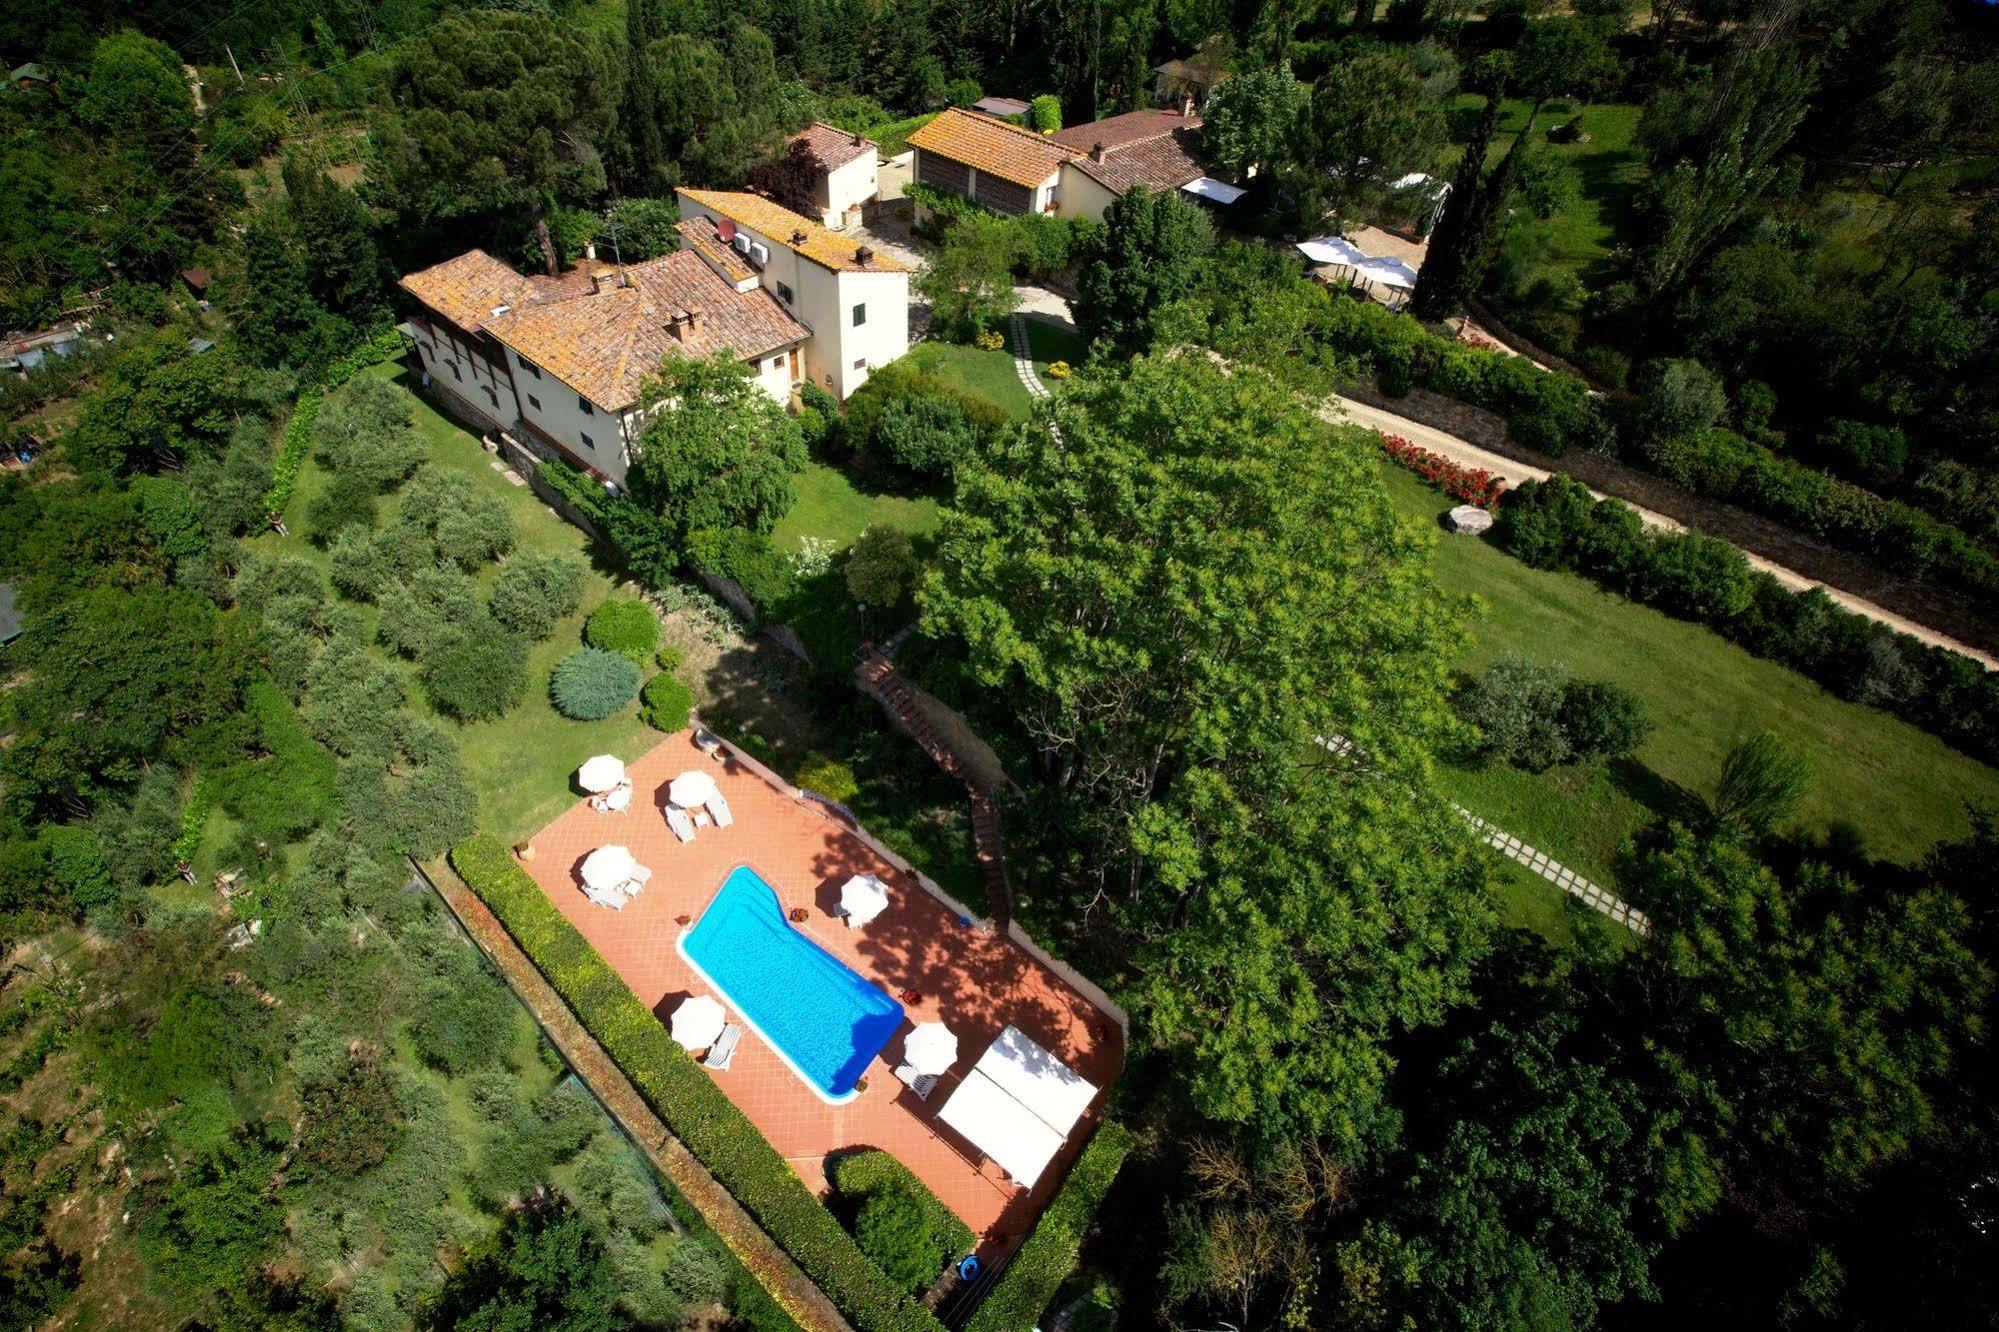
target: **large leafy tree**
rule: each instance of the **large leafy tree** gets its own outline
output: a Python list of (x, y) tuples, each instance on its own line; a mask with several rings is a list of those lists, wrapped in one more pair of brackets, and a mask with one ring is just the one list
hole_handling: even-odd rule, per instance
[(1077, 322), (1080, 331), (1093, 342), (1102, 340), (1124, 355), (1144, 351), (1152, 345), (1162, 309), (1193, 291), (1202, 260), (1213, 247), (1213, 231), (1206, 214), (1171, 191), (1156, 194), (1141, 185), (1129, 190), (1106, 207), (1102, 226), (1089, 237), (1082, 250), (1078, 282)]
[(526, 216), (550, 273), (560, 262), (548, 223), (556, 204), (587, 201), (603, 191), (605, 180), (599, 149), (612, 127), (620, 97), (620, 71), (596, 36), (540, 15), (483, 11), (450, 18), (403, 49), (396, 64), (392, 92), (401, 114), (382, 117), (373, 134), (382, 173), (382, 198), (408, 219), (425, 223), (479, 217)]
[(416, 1320), (421, 1329), (489, 1329), (493, 1332), (526, 1332), (527, 1328), (555, 1332), (612, 1332), (625, 1323), (616, 1310), (617, 1286), (611, 1262), (587, 1220), (564, 1203), (514, 1212), (494, 1240), (473, 1250), (466, 1265), (449, 1280)]
[(645, 426), (629, 478), (634, 498), (663, 515), (679, 539), (694, 530), (740, 528), (765, 533), (794, 503), (793, 475), (804, 468), (807, 458), (800, 429), (779, 404), (755, 385), (743, 363), (724, 351), (709, 359), (668, 359), (659, 377), (645, 385), (644, 399), (661, 404)]
[(1233, 76), (1215, 90), (1202, 114), (1200, 141), (1205, 156), (1226, 178), (1246, 180), (1252, 170), (1265, 171), (1292, 160), (1300, 113), (1306, 101), (1307, 89), (1293, 77), (1288, 64), (1273, 68), (1256, 69)]
[(1307, 118), (1310, 170), (1300, 177), (1300, 197), (1310, 207), (1321, 200), (1343, 214), (1383, 199), (1392, 181), (1433, 166), (1447, 138), (1442, 106), (1427, 93), (1419, 76), (1406, 59), (1386, 51), (1370, 51), (1334, 65), (1313, 86)]
[(625, 127), (639, 189), (663, 190), (683, 181), (694, 184), (735, 184), (790, 126), (778, 90), (771, 38), (754, 26), (736, 25), (714, 41), (680, 31), (650, 39), (631, 69), (632, 88), (626, 104), (634, 119)]
[[(928, 630), (962, 637), (976, 677), (1011, 700), (1051, 788), (1045, 826), (1078, 907), (1095, 903), (1123, 938), (1152, 1037), (1187, 1054), (1183, 1087), (1212, 1117), (1358, 1137), (1375, 1129), (1387, 1033), (1435, 1018), (1457, 993), (1485, 911), (1460, 821), (1429, 793), (1428, 748), (1450, 724), (1444, 690), (1455, 631), (1420, 558), (1425, 538), (1388, 508), (1365, 439), (1326, 424), (1261, 371), (1188, 357), (1140, 358), (1123, 378), (1079, 382), (1028, 429), (1002, 437), (959, 471), (959, 492), (923, 602)], [(1365, 760), (1315, 749), (1314, 736), (1343, 737)]]

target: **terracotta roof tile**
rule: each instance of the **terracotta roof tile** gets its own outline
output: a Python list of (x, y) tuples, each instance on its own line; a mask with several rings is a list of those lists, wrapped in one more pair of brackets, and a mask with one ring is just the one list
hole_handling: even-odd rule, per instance
[[(403, 279), (402, 286), (440, 315), (471, 331), (483, 330), (603, 408), (616, 411), (636, 403), (641, 382), (672, 355), (704, 356), (725, 348), (748, 360), (804, 340), (810, 333), (761, 289), (739, 293), (692, 251), (679, 251), (621, 269), (606, 265), (553, 278), (527, 277), (479, 250)], [(700, 312), (683, 338), (669, 331), (675, 317), (691, 310)]]
[(1050, 136), (1055, 141), (1087, 153), (1098, 143), (1109, 149), (1168, 134), (1179, 128), (1198, 129), (1202, 123), (1199, 116), (1183, 116), (1171, 110), (1139, 110), (1063, 129)]
[(791, 139), (793, 143), (804, 143), (822, 170), (831, 171), (848, 164), (864, 156), (878, 155), (879, 150), (876, 144), (862, 136), (823, 122), (816, 121)]
[(1078, 150), (1039, 133), (952, 107), (910, 136), (910, 145), (1022, 186), (1036, 187), (1056, 173), (1063, 161), (1076, 157)]
[(1180, 123), (1169, 132), (1108, 148), (1100, 161), (1088, 155), (1072, 160), (1073, 166), (1115, 193), (1121, 193), (1135, 185), (1144, 184), (1156, 191), (1174, 189), (1206, 174), (1205, 164), (1197, 153), (1195, 129), (1179, 117), (1173, 118)]
[(679, 221), (677, 229), (684, 244), (705, 258), (733, 285), (756, 277), (756, 271), (720, 237), (713, 219), (702, 214)]
[(877, 250), (865, 265), (856, 256), (862, 244), (850, 236), (841, 235), (762, 196), (747, 193), (684, 189), (678, 193), (696, 204), (767, 237), (771, 243), (789, 249), (826, 268), (845, 272), (909, 272), (907, 265)]

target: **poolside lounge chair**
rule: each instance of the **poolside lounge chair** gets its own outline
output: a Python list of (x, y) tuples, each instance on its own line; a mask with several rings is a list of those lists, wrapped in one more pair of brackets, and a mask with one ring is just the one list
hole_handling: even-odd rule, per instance
[(706, 804), (706, 808), (718, 828), (727, 828), (733, 824), (733, 816), (726, 801), (718, 791)]
[(905, 1063), (897, 1066), (895, 1070), (896, 1078), (910, 1088), (913, 1093), (921, 1100), (927, 1100), (940, 1081), (938, 1075), (918, 1072), (913, 1066)]
[(695, 836), (695, 828), (687, 811), (676, 806), (668, 805), (665, 810), (666, 821), (679, 840), (684, 843), (692, 841)]
[(624, 893), (615, 888), (595, 889), (586, 886), (584, 890), (587, 897), (597, 904), (621, 911), (627, 900)]
[(743, 1027), (727, 1023), (702, 1062), (706, 1067), (718, 1071), (728, 1071), (743, 1034)]

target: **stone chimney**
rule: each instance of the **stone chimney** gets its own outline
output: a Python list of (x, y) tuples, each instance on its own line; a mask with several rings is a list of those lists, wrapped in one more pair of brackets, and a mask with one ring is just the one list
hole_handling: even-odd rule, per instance
[(862, 245), (857, 248), (855, 255), (855, 262), (864, 267), (870, 264), (874, 257), (874, 252), (870, 246)]
[(851, 133), (851, 142), (852, 146), (858, 147), (862, 145), (864, 141), (864, 135), (860, 132), (856, 131)]
[(795, 230), (791, 233), (790, 242), (793, 247), (799, 247), (805, 244), (808, 239), (807, 233), (801, 228)]
[(698, 307), (676, 310), (667, 321), (666, 329), (676, 340), (684, 343), (690, 340), (698, 329), (705, 313)]
[(1097, 163), (1103, 162), (1105, 157), (1105, 145), (1100, 141), (1093, 144), (1089, 154), (1090, 160)]

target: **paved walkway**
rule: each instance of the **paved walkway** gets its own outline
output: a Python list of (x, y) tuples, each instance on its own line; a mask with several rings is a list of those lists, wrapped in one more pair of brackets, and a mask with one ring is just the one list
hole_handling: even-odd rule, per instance
[(853, 1332), (833, 1304), (670, 1131), (513, 940), (499, 920), (442, 859), (423, 865), (423, 872), (472, 939), (491, 960), (564, 1057), (649, 1160), (684, 1195), (750, 1273), (805, 1332)]
[[(1386, 433), (1397, 434), (1465, 466), (1487, 469), (1515, 486), (1528, 479), (1546, 480), (1550, 471), (1519, 462), (1433, 427), (1353, 399), (1335, 395), (1323, 414), (1331, 421), (1341, 414), (1355, 423)], [(1769, 573), (1786, 587), (1798, 592), (1821, 587), (1838, 605), (1927, 643), (1940, 646), (1977, 661), (1989, 669), (1999, 668), (1998, 658), (1857, 596), (1801, 574), (1745, 549), (1743, 555), (1752, 567)], [(1686, 526), (1671, 517), (1637, 505), (1631, 505), (1646, 525), (1664, 531), (1686, 531)], [(1600, 498), (1609, 497), (1592, 490)]]
[(1032, 399), (1047, 399), (1051, 393), (1036, 373), (1026, 328), (1026, 316), (1017, 310), (1010, 317), (1010, 329), (1015, 369), (1017, 375)]

